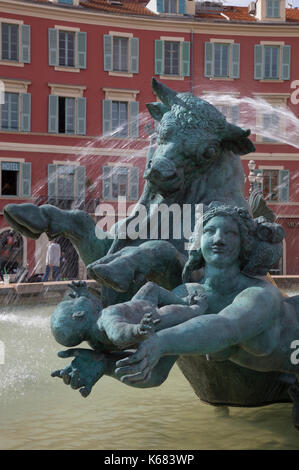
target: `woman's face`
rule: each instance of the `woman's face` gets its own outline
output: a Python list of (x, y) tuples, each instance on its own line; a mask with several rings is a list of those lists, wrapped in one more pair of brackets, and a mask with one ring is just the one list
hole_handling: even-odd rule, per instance
[(203, 228), (203, 232), (201, 240), (201, 249), (205, 262), (216, 267), (226, 267), (231, 265), (238, 261), (240, 252), (240, 234), (238, 225), (231, 216), (216, 216), (207, 222)]

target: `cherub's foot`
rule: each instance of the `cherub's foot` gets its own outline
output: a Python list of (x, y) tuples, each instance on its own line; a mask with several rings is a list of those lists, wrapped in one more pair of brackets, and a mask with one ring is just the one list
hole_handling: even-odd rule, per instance
[(294, 426), (299, 430), (299, 384), (297, 383), (289, 387), (288, 392), (293, 402), (293, 409), (292, 413)]
[(69, 295), (69, 296), (74, 298), (82, 295), (88, 293), (88, 289), (87, 284), (85, 281), (72, 281), (72, 283), (67, 285), (72, 289), (72, 291)]
[(90, 277), (98, 281), (102, 284), (115, 290), (122, 293), (127, 292), (134, 281), (134, 272), (128, 265), (124, 271), (123, 266), (119, 266), (115, 263), (112, 265), (106, 264), (102, 264), (97, 261), (87, 266), (87, 271)]
[(142, 337), (142, 339), (146, 339), (149, 335), (154, 333), (155, 331), (155, 326), (162, 320), (159, 318), (153, 319), (153, 314), (151, 313), (146, 313), (143, 317), (140, 323), (137, 327), (137, 336)]
[(203, 310), (204, 312), (208, 307), (208, 301), (206, 295), (197, 291), (196, 291), (192, 294), (191, 294), (186, 298), (188, 305), (199, 305)]

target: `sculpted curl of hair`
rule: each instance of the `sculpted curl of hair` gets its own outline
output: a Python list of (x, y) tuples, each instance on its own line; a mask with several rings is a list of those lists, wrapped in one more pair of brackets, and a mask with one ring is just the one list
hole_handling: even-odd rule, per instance
[[(250, 275), (265, 275), (273, 267), (277, 264), (282, 255), (282, 241), (285, 235), (283, 228), (279, 225), (268, 221), (262, 217), (254, 220), (246, 209), (224, 205), (216, 205), (212, 203), (204, 214), (201, 222), (204, 228), (206, 223), (214, 217), (219, 216), (229, 216), (236, 222), (239, 227), (241, 246), (239, 261), (240, 269), (243, 273)], [(191, 248), (189, 252), (189, 257), (183, 271), (182, 278), (183, 282), (190, 282), (192, 272), (203, 267), (205, 263), (201, 249), (192, 249), (192, 245), (196, 243), (196, 234), (191, 239)]]

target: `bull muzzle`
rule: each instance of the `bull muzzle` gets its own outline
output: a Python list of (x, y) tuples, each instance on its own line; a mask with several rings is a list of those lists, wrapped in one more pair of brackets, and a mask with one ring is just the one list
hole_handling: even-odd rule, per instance
[(157, 183), (164, 182), (174, 179), (177, 175), (176, 167), (172, 162), (166, 159), (161, 158), (159, 159), (155, 159), (154, 161), (150, 162), (144, 173), (144, 178), (148, 180), (153, 183)]

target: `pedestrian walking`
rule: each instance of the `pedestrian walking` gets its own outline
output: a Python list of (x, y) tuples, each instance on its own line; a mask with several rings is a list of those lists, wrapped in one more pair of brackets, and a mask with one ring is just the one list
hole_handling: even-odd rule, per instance
[(50, 240), (48, 247), (46, 258), (46, 268), (45, 273), (43, 278), (43, 282), (44, 282), (48, 281), (49, 275), (52, 270), (52, 276), (53, 280), (58, 281), (60, 281), (60, 266), (61, 250), (60, 246), (54, 238), (54, 240)]

